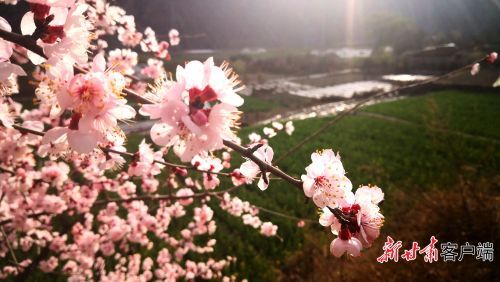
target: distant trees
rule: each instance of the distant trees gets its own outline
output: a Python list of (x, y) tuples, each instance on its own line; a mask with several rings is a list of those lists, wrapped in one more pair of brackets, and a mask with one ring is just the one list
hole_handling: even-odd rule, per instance
[(385, 13), (387, 14), (380, 14), (374, 15), (372, 19), (370, 19), (371, 23), (370, 25), (372, 29), (371, 35), (377, 49), (390, 46), (396, 55), (408, 50), (420, 49), (423, 45), (425, 35), (420, 29), (414, 21), (408, 18), (393, 14)]

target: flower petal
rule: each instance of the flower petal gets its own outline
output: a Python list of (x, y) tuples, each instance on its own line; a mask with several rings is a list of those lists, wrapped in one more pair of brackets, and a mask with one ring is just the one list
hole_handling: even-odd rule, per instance
[(96, 135), (90, 132), (83, 132), (75, 130), (70, 130), (67, 135), (69, 146), (70, 144), (71, 148), (79, 153), (84, 153), (82, 154), (90, 153), (93, 149), (97, 147), (97, 141), (98, 143), (97, 137)]

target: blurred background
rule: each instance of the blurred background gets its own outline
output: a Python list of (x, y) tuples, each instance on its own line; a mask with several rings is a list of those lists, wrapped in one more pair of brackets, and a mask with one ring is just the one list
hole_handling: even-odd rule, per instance
[[(234, 253), (239, 259), (231, 270), (252, 281), (357, 281), (361, 280), (412, 281), (431, 279), (442, 281), (479, 279), (492, 280), (498, 277), (493, 263), (467, 258), (460, 262), (427, 264), (420, 256), (416, 261), (381, 264), (376, 262), (387, 234), (403, 242), (403, 249), (408, 249), (414, 240), (425, 247), (433, 234), (441, 242), (469, 243), (498, 242), (498, 203), (500, 176), (500, 91), (492, 86), (500, 74), (499, 63), (492, 65), (483, 64), (478, 76), (471, 76), (469, 69), (436, 83), (399, 92), (393, 96), (371, 101), (370, 105), (325, 131), (309, 144), (294, 152), (278, 163), (281, 168), (297, 176), (302, 174), (312, 152), (319, 148), (332, 148), (340, 153), (353, 185), (376, 184), (386, 192), (386, 200), (381, 206), (387, 221), (376, 244), (359, 258), (333, 258), (328, 250), (333, 235), (317, 224), (317, 211), (311, 203), (304, 202), (303, 194), (277, 180), (263, 193), (250, 186), (237, 192), (240, 197), (262, 207), (307, 220), (304, 228), (297, 227), (297, 220), (268, 215), (263, 216), (279, 225), (279, 238), (264, 238), (235, 218), (224, 216), (219, 221), (219, 254)], [(136, 17), (139, 27), (151, 26), (160, 34), (167, 34), (170, 28), (177, 28), (182, 34), (182, 44), (171, 49), (172, 59), (166, 66), (173, 71), (176, 65), (192, 59), (203, 60), (212, 55), (218, 63), (228, 59), (246, 86), (240, 137), (247, 141), (250, 132), (262, 133), (262, 128), (272, 121), (295, 120), (296, 132), (290, 137), (282, 133), (270, 140), (278, 157), (330, 120), (333, 115), (359, 100), (381, 90), (410, 84), (440, 75), (468, 64), (490, 52), (500, 50), (500, 0), (308, 0), (263, 0), (245, 1), (223, 0), (151, 0), (147, 1), (119, 0), (119, 4)]]
[[(277, 165), (294, 176), (301, 176), (312, 152), (320, 148), (331, 148), (339, 153), (353, 185), (372, 184), (381, 187), (387, 196), (381, 207), (386, 220), (380, 239), (359, 258), (334, 258), (329, 253), (329, 245), (334, 236), (317, 223), (318, 212), (310, 202), (305, 202), (302, 193), (282, 182), (274, 181), (264, 193), (252, 185), (239, 189), (236, 194), (260, 207), (271, 209), (290, 216), (286, 218), (263, 213), (262, 218), (278, 224), (278, 238), (267, 238), (218, 209), (217, 255), (235, 254), (238, 260), (229, 270), (251, 281), (402, 281), (421, 281), (427, 279), (442, 281), (482, 279), (487, 281), (499, 279), (494, 264), (467, 257), (461, 262), (425, 263), (421, 255), (416, 261), (380, 264), (376, 262), (387, 235), (403, 242), (403, 249), (408, 249), (414, 240), (424, 247), (433, 235), (441, 242), (471, 243), (498, 242), (498, 206), (500, 179), (500, 90), (492, 86), (500, 75), (500, 64), (482, 64), (480, 73), (472, 77), (468, 68), (454, 76), (431, 84), (397, 92), (392, 96), (372, 100), (368, 106), (324, 131), (313, 141), (287, 155)], [(500, 0), (495, 0), (232, 0), (117, 0), (118, 4), (135, 16), (139, 31), (151, 26), (160, 38), (167, 39), (170, 28), (179, 29), (182, 43), (170, 49), (172, 60), (164, 64), (173, 73), (176, 65), (192, 59), (204, 60), (212, 55), (218, 64), (227, 59), (246, 85), (240, 136), (246, 143), (251, 132), (262, 134), (262, 128), (273, 121), (294, 120), (296, 131), (291, 137), (282, 132), (270, 140), (277, 156), (283, 155), (293, 146), (333, 119), (335, 114), (378, 91), (407, 85), (438, 76), (482, 58), (490, 52), (500, 50)], [(147, 133), (129, 136), (129, 151), (134, 151)], [(15, 12), (5, 8), (1, 15), (15, 19)], [(306, 220), (303, 228), (297, 227), (299, 219)], [(235, 159), (233, 165), (237, 166), (241, 160)], [(146, 64), (146, 56), (139, 61)]]

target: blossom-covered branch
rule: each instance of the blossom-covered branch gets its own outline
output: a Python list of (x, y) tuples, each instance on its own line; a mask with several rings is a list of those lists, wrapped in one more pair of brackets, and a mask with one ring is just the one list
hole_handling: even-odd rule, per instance
[[(217, 175), (232, 177), (235, 174), (224, 172), (219, 172), (211, 170), (206, 170), (200, 169), (196, 166), (192, 166), (186, 165), (167, 162), (160, 160), (154, 159), (153, 162), (169, 167), (179, 169), (194, 170), (201, 173), (207, 173)], [(131, 152), (121, 151), (105, 147), (100, 148), (103, 152), (117, 154), (128, 157), (133, 158), (137, 158), (137, 154), (129, 153)], [(15, 124), (11, 127), (21, 132), (33, 134), (39, 136), (44, 136), (44, 132), (28, 128)], [(246, 157), (252, 155), (249, 150), (231, 142), (228, 142), (228, 147), (231, 146), (237, 148), (238, 152), (242, 152), (241, 154)], [(283, 172), (281, 172), (275, 176), (277, 176), (286, 181), (290, 181), (301, 182), (297, 180)], [(9, 171), (5, 168), (0, 167), (0, 171), (1, 170), (7, 171), (13, 173), (15, 172)], [(272, 168), (271, 171), (280, 171), (276, 168)], [(261, 162), (258, 158), (252, 157), (252, 158), (257, 160), (257, 162)]]
[[(219, 256), (214, 251), (218, 217), (213, 207), (215, 200), (222, 211), (241, 219), (242, 224), (254, 228), (263, 236), (281, 238), (277, 226), (260, 218), (259, 211), (295, 221), (300, 228), (307, 220), (255, 205), (234, 195), (237, 187), (254, 183), (261, 190), (272, 189), (272, 181), (280, 179), (297, 188), (322, 212), (318, 222), (330, 229), (335, 238), (330, 245), (331, 254), (358, 256), (361, 250), (370, 246), (379, 235), (384, 221), (379, 206), (385, 195), (377, 186), (361, 186), (355, 192), (337, 153), (329, 148), (311, 153), (311, 162), (299, 179), (277, 167), (271, 141), (253, 133), (247, 145), (237, 135), (243, 98), (239, 93), (243, 88), (238, 76), (227, 63), (217, 64), (212, 57), (202, 61), (191, 61), (167, 72), (163, 62), (171, 57), (170, 50), (180, 43), (180, 32), (171, 28), (167, 40), (159, 40), (154, 30), (148, 27), (140, 31), (133, 16), (114, 4), (101, 0), (27, 0), (30, 10), (21, 18), (20, 34), (13, 33), (7, 20), (0, 18), (0, 153), (0, 257), (4, 258), (0, 264), (0, 279), (17, 276), (23, 279), (38, 271), (58, 274), (72, 281), (89, 281), (214, 280), (233, 281), (243, 278), (227, 273), (227, 266), (237, 261), (232, 255)], [(126, 152), (127, 134), (120, 125), (136, 121), (137, 113), (154, 121), (149, 133), (152, 145), (144, 138), (135, 153)], [(18, 92), (17, 77), (28, 75), (20, 65), (31, 63), (36, 66), (28, 80), (35, 86), (36, 106), (28, 111), (10, 97)], [(284, 124), (276, 122), (262, 130), (270, 139), (282, 130), (291, 135), (295, 128), (291, 122)], [(107, 36), (113, 36), (124, 46), (108, 51)], [(324, 126), (330, 126), (363, 105), (363, 101)], [(291, 148), (295, 150), (319, 134), (319, 131)], [(246, 160), (238, 167), (234, 167), (234, 153)], [(227, 176), (233, 184), (228, 189), (218, 176)], [(373, 97), (390, 94), (402, 88), (378, 94)], [(165, 161), (165, 155), (170, 160), (178, 158), (180, 163)], [(138, 73), (147, 79), (139, 82)], [(485, 61), (495, 61), (492, 54)], [(473, 73), (480, 70), (474, 65)]]

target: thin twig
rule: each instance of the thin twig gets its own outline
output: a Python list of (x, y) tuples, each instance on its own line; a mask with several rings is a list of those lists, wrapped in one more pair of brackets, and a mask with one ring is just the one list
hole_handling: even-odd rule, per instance
[(171, 194), (165, 195), (146, 195), (128, 198), (112, 198), (104, 200), (97, 201), (93, 204), (98, 205), (106, 204), (112, 202), (119, 203), (130, 202), (138, 200), (150, 200), (154, 201), (173, 200), (178, 200), (194, 198), (201, 198), (209, 196), (215, 196), (222, 195), (225, 193), (229, 193), (236, 189), (239, 186), (235, 186), (221, 191), (213, 192), (209, 192), (207, 191), (199, 193), (196, 193), (192, 195), (182, 196), (175, 196)]
[(11, 174), (15, 174), (15, 172), (9, 169), (5, 168), (1, 166), (0, 167), (0, 172), (10, 173)]
[[(254, 205), (251, 205), (251, 208), (253, 208), (257, 209), (261, 212), (268, 213), (277, 216), (292, 220), (297, 221), (302, 221), (307, 222), (316, 223), (317, 221), (309, 219), (296, 217), (276, 211), (272, 210), (262, 207)], [(223, 201), (223, 198), (219, 196), (217, 196), (215, 197), (221, 201)]]
[(250, 151), (248, 149), (241, 146), (231, 141), (223, 140), (223, 144), (243, 156), (251, 160), (255, 163), (262, 169), (269, 172), (282, 179), (288, 182), (297, 188), (302, 189), (302, 181), (298, 180), (282, 171), (277, 167), (265, 162), (257, 157)]
[(0, 230), (3, 235), (5, 239), (6, 244), (13, 259), (17, 269), (21, 269), (21, 268), (15, 254), (13, 249), (10, 243), (7, 235), (3, 227), (4, 226), (0, 226)]
[[(181, 168), (195, 171), (203, 173), (213, 174), (218, 175), (230, 177), (233, 174), (224, 172), (217, 172), (199, 169), (194, 166), (172, 163), (154, 159), (153, 162), (174, 168)], [(31, 129), (15, 124), (11, 127), (21, 132), (29, 133), (40, 136), (44, 136), (45, 132), (35, 130)], [(133, 153), (120, 151), (112, 149), (105, 147), (100, 147), (101, 150), (108, 153), (113, 153), (133, 158), (135, 156)], [(240, 146), (245, 152), (245, 156), (252, 154), (244, 148)], [(238, 145), (229, 141), (226, 141), (230, 144)]]
[[(127, 198), (109, 198), (102, 200), (95, 201), (92, 205), (102, 205), (113, 202), (116, 203), (128, 203), (133, 201), (148, 200), (154, 201), (171, 200), (178, 200), (194, 198), (200, 198), (210, 196), (219, 196), (233, 191), (239, 187), (235, 186), (224, 190), (213, 192), (208, 192), (208, 191), (185, 196), (175, 196), (171, 194), (167, 195), (146, 195)], [(58, 215), (53, 213), (45, 212), (40, 212), (26, 215), (27, 218), (36, 218), (42, 216), (49, 215)], [(0, 222), (0, 227), (13, 222), (13, 219), (6, 219), (1, 221)]]
[(285, 218), (291, 219), (292, 220), (308, 222), (314, 223), (318, 222), (314, 220), (301, 218), (289, 215), (275, 211), (262, 207), (253, 205), (253, 207), (257, 208), (260, 211), (278, 216)]
[[(30, 218), (35, 218), (46, 215), (51, 215), (51, 213), (45, 212), (40, 212), (38, 213), (30, 214), (25, 217)], [(9, 219), (7, 219), (0, 221), (0, 226), (3, 226), (12, 222), (13, 222), (13, 219), (11, 218)]]
[[(160, 160), (156, 160), (156, 158), (153, 162), (173, 168), (178, 168), (197, 171), (197, 172), (206, 173), (224, 176), (231, 176), (231, 173), (219, 172), (217, 172), (206, 170), (197, 169), (195, 166), (191, 166), (187, 165), (173, 163), (167, 162)], [(105, 152), (119, 154), (125, 156), (132, 157), (133, 159), (134, 155), (134, 154), (127, 152), (119, 151), (112, 149), (104, 147), (101, 147), (101, 150)]]
[[(186, 165), (167, 162), (160, 160), (155, 159), (154, 162), (160, 164), (173, 168), (180, 168), (198, 171), (198, 172), (214, 174), (224, 176), (231, 176), (231, 173), (220, 172), (216, 172), (204, 170), (197, 169), (196, 167)], [(45, 132), (35, 130), (31, 129), (15, 124), (11, 127), (21, 132), (29, 133), (40, 136), (44, 136)], [(100, 147), (101, 150), (108, 153), (112, 153), (133, 158), (135, 154), (128, 152), (120, 151), (109, 148), (104, 147)], [(7, 172), (14, 172), (6, 170), (0, 167), (0, 171), (3, 170)]]

